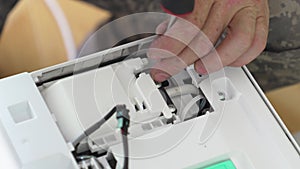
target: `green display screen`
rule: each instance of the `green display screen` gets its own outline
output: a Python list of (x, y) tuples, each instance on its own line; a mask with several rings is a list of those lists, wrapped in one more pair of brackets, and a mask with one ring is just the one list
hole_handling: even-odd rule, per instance
[(225, 161), (218, 163), (208, 166), (201, 168), (202, 169), (236, 169), (236, 168), (232, 162), (231, 160), (226, 160), (228, 161)]
[(237, 169), (231, 160), (225, 160), (227, 161), (223, 161), (209, 165), (202, 167), (204, 166), (200, 167), (195, 167), (197, 166), (189, 168), (190, 169)]

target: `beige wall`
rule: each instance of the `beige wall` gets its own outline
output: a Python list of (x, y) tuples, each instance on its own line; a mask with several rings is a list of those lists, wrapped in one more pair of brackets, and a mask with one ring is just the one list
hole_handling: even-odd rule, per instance
[[(67, 61), (66, 52), (62, 37), (58, 26), (53, 16), (43, 0), (21, 0), (10, 13), (8, 17), (1, 36), (0, 39), (0, 78), (22, 72), (26, 71), (28, 72), (59, 63)], [(70, 26), (75, 43), (77, 47), (81, 45), (87, 36), (100, 24), (106, 21), (110, 17), (110, 13), (83, 2), (70, 0), (59, 0), (60, 7), (62, 8)]]
[(286, 87), (269, 92), (266, 94), (269, 99), (276, 110), (289, 129), (292, 133), (300, 132), (300, 84), (290, 86)]

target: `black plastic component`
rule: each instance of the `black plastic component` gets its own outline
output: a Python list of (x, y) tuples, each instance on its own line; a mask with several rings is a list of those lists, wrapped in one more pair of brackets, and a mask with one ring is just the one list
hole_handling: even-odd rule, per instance
[(161, 87), (168, 87), (169, 85), (169, 81), (167, 80), (162, 82), (161, 83)]
[(126, 105), (121, 105), (117, 107), (116, 108), (116, 113), (117, 111), (116, 117), (118, 121), (118, 128), (120, 128), (122, 132), (123, 135), (127, 135), (128, 133), (128, 128), (130, 124), (130, 120), (129, 111), (130, 110), (126, 109)]
[(168, 119), (165, 120), (167, 120), (166, 123), (168, 124), (172, 124), (170, 123), (174, 124), (174, 120), (176, 120), (176, 119), (173, 115), (172, 118)]
[(205, 115), (205, 114), (207, 111), (212, 112), (213, 110), (209, 102), (210, 101), (208, 101), (204, 98), (200, 100), (199, 103), (199, 111), (197, 115), (198, 116), (200, 116)]
[(112, 169), (115, 169), (117, 165), (117, 161), (112, 153), (109, 153), (106, 158), (106, 159), (108, 163)]
[(41, 80), (35, 84), (39, 87), (45, 83), (51, 82), (57, 80), (58, 80), (74, 75), (82, 73), (98, 68), (102, 67), (119, 62), (120, 62), (127, 58), (128, 56), (127, 54), (126, 56), (122, 56), (116, 59), (108, 61), (103, 63), (99, 63), (99, 65), (85, 68), (79, 70), (75, 70), (71, 72), (66, 73), (58, 76), (45, 79)]

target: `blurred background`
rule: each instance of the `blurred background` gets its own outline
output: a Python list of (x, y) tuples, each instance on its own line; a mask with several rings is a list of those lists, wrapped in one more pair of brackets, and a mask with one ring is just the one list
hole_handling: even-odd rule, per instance
[[(162, 12), (160, 7), (159, 0), (57, 0), (56, 4), (49, 0), (0, 0), (0, 78), (26, 71), (32, 71), (66, 61), (77, 57), (77, 53), (90, 35), (102, 26), (109, 22), (126, 15), (141, 12)], [(269, 1), (270, 9), (270, 25), (268, 43), (264, 52), (254, 61), (247, 66), (282, 118), (293, 133), (300, 136), (300, 107), (298, 107), (300, 95), (300, 0), (274, 0)], [(136, 26), (134, 22), (127, 22), (122, 28), (124, 31), (134, 29)]]

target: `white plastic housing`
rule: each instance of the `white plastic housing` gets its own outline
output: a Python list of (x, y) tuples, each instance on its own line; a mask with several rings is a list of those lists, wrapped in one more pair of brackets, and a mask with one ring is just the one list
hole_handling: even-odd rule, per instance
[[(222, 71), (212, 74), (206, 79), (199, 83), (203, 93), (212, 105), (214, 111), (205, 115), (174, 125), (168, 126), (129, 141), (129, 168), (160, 169), (170, 168), (175, 169), (192, 169), (199, 168), (226, 160), (231, 160), (237, 169), (293, 169), (300, 168), (299, 147), (290, 143), (293, 141), (288, 131), (283, 130), (284, 125), (275, 112), (271, 112), (267, 104), (265, 103), (261, 94), (255, 86), (255, 82), (240, 68), (225, 68), (223, 73)], [(118, 169), (122, 168), (123, 160), (123, 144), (118, 144), (111, 147), (111, 150), (115, 155), (118, 161)]]
[[(125, 104), (130, 111), (130, 115), (131, 125), (153, 119), (159, 117), (162, 112), (166, 118), (172, 118), (172, 113), (160, 93), (157, 87), (150, 76), (144, 73), (135, 78), (135, 72), (144, 66), (143, 60), (139, 58), (128, 60), (123, 62), (69, 77), (58, 81), (41, 92), (44, 98), (51, 111), (55, 116), (59, 127), (68, 142), (72, 142), (83, 133), (83, 131), (95, 123), (111, 110), (115, 106), (118, 104)], [(98, 137), (115, 131), (118, 123), (114, 115), (110, 120), (91, 136), (93, 138)]]
[(54, 168), (77, 169), (77, 165), (71, 153), (71, 149), (67, 144), (51, 115), (39, 91), (29, 73), (26, 73), (21, 74), (0, 80), (0, 137), (0, 168), (15, 169), (19, 168), (26, 169), (49, 169)]

